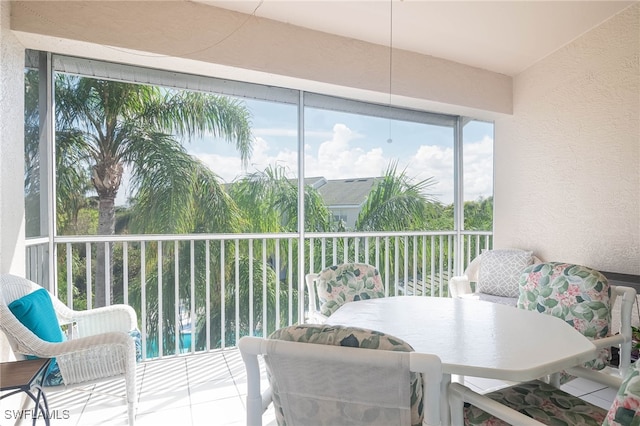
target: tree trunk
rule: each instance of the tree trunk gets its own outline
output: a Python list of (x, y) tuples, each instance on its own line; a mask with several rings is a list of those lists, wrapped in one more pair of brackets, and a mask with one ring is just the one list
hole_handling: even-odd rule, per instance
[[(112, 289), (111, 286), (112, 264), (112, 244), (98, 243), (96, 256), (95, 297), (95, 307), (106, 306), (107, 301), (111, 302)], [(98, 234), (103, 235), (113, 235), (115, 227), (115, 197), (99, 199), (99, 213)], [(105, 261), (108, 257), (108, 262)]]
[[(115, 231), (115, 200), (121, 181), (123, 169), (122, 165), (115, 163), (110, 163), (105, 161), (95, 166), (93, 172), (93, 184), (97, 191), (99, 200), (99, 210), (98, 235), (114, 235)], [(112, 297), (112, 243), (98, 243), (97, 246), (95, 276), (95, 307), (101, 307), (111, 303)]]

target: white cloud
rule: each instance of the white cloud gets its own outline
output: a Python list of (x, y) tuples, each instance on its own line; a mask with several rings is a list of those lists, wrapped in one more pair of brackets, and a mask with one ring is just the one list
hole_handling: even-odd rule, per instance
[(204, 154), (200, 153), (196, 154), (197, 158), (210, 168), (215, 174), (222, 178), (224, 182), (231, 182), (234, 178), (242, 173), (242, 165), (239, 157), (228, 157), (215, 154)]
[[(298, 133), (298, 129), (286, 128), (253, 128), (251, 133), (255, 136), (283, 136), (297, 138)], [(306, 136), (321, 137), (331, 137), (332, 132), (320, 131), (310, 131), (308, 130), (304, 132)]]
[(337, 179), (355, 177), (366, 177), (379, 176), (386, 165), (387, 160), (383, 157), (382, 149), (375, 147), (369, 150), (350, 146), (351, 141), (363, 137), (343, 124), (334, 124), (332, 137), (321, 143), (315, 156), (311, 145), (305, 146), (305, 171), (307, 176), (324, 176), (331, 179)]
[[(420, 180), (432, 177), (438, 182), (429, 190), (443, 203), (453, 203), (453, 148), (434, 145), (421, 145), (408, 158), (400, 159), (385, 155), (384, 146), (365, 148), (354, 146), (353, 142), (363, 137), (343, 124), (334, 124), (333, 133), (317, 146), (305, 145), (305, 176), (324, 176), (330, 179), (337, 179), (380, 176), (386, 169), (390, 161), (398, 161), (399, 170), (406, 169), (408, 176)], [(481, 196), (492, 195), (492, 151), (493, 141), (486, 137), (478, 142), (466, 143), (464, 147), (465, 193), (465, 200), (474, 200)], [(297, 168), (297, 152), (290, 149), (275, 151), (271, 148), (268, 140), (269, 132), (264, 131), (254, 142), (253, 153), (249, 161), (248, 172), (263, 170), (270, 164), (276, 164), (286, 168), (290, 176), (295, 176)], [(244, 173), (239, 158), (214, 154), (197, 153), (197, 157), (207, 165), (226, 182), (230, 182)], [(282, 134), (280, 131), (272, 134)]]
[(266, 169), (269, 164), (277, 164), (286, 168), (292, 176), (297, 168), (297, 153), (287, 149), (277, 152), (276, 155), (270, 155), (270, 149), (266, 140), (258, 136), (254, 141), (252, 157), (249, 159), (247, 169), (243, 170), (240, 158), (237, 156), (225, 156), (217, 154), (205, 154), (201, 153), (193, 154), (211, 169), (226, 182), (230, 182), (247, 172), (249, 173)]
[(441, 202), (448, 204), (453, 202), (453, 166), (454, 162), (453, 149), (434, 145), (422, 145), (412, 157), (407, 168), (408, 175), (419, 180), (427, 179), (432, 177), (436, 182), (428, 191), (431, 195), (435, 195)]
[(253, 135), (257, 137), (262, 136), (278, 136), (297, 137), (298, 132), (297, 129), (287, 128), (253, 128), (251, 131)]
[(465, 200), (476, 200), (481, 196), (485, 198), (489, 196), (493, 195), (493, 140), (486, 135), (481, 141), (472, 143), (466, 143), (464, 146), (464, 182)]

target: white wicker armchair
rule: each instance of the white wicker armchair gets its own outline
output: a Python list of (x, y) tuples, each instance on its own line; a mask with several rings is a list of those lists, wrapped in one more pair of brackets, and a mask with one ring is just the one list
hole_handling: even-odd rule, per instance
[(13, 314), (8, 306), (12, 302), (43, 287), (26, 279), (7, 274), (0, 274), (0, 328), (5, 334), (17, 359), (23, 359), (27, 355), (32, 355), (42, 358), (56, 358), (64, 384), (63, 389), (68, 386), (88, 383), (121, 376), (125, 379), (129, 424), (134, 425), (136, 382), (136, 349), (134, 339), (128, 334), (138, 326), (135, 312), (129, 305), (116, 305), (82, 311), (71, 310), (55, 297), (49, 294), (60, 325), (68, 325), (73, 331), (65, 342), (53, 343), (42, 340), (21, 323)]

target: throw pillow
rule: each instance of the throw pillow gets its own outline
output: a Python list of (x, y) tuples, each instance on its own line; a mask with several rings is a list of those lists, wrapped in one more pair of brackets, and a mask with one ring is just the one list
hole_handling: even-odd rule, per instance
[(482, 252), (477, 285), (477, 292), (482, 293), (505, 297), (512, 297), (517, 298), (519, 295), (519, 280), (521, 272), (528, 266), (533, 263), (533, 256), (531, 251), (527, 251), (515, 249), (498, 249), (494, 250), (486, 250)]
[[(64, 341), (64, 336), (60, 327), (49, 293), (43, 287), (12, 302), (8, 305), (9, 309), (20, 322), (37, 336), (44, 341), (56, 343)], [(55, 359), (53, 359), (48, 368), (45, 378), (45, 383), (50, 384), (58, 381), (48, 376), (55, 376), (59, 375), (59, 368)], [(36, 358), (33, 356), (27, 356), (27, 358)]]

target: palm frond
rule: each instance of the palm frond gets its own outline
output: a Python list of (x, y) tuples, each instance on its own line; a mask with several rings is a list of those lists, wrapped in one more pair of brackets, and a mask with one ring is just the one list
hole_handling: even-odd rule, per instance
[(356, 221), (356, 229), (369, 231), (382, 230), (415, 230), (424, 229), (429, 213), (429, 205), (435, 202), (435, 198), (426, 191), (436, 183), (433, 177), (415, 182), (406, 174), (406, 169), (398, 173), (397, 162), (391, 162), (388, 167), (382, 179), (376, 183), (369, 195)]
[(164, 97), (149, 99), (144, 103), (144, 109), (141, 113), (140, 119), (157, 130), (189, 137), (201, 137), (209, 134), (217, 137), (221, 137), (234, 144), (245, 166), (252, 151), (251, 120), (250, 112), (240, 100), (227, 97), (195, 92), (183, 91), (166, 91)]

